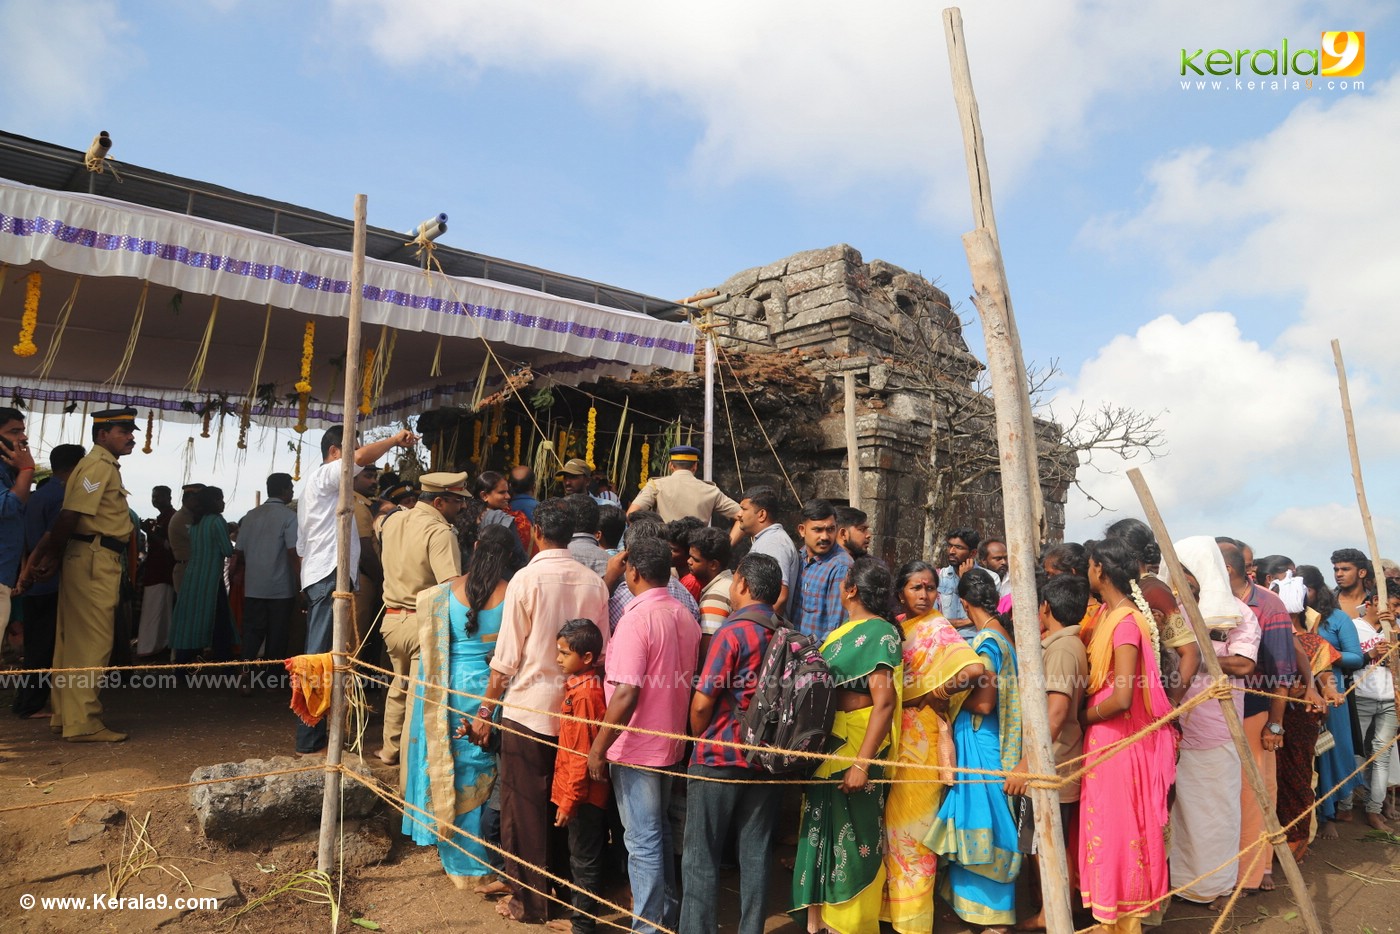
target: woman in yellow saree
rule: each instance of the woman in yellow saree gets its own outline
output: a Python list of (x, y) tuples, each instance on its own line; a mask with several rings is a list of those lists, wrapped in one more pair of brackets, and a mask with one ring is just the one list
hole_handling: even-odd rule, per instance
[(945, 717), (948, 697), (966, 690), (986, 671), (981, 659), (937, 608), (937, 572), (926, 561), (913, 560), (900, 567), (895, 580), (896, 599), (903, 608), (903, 691), (897, 759), (892, 778), (910, 780), (889, 785), (885, 813), (885, 888), (880, 920), (890, 923), (898, 934), (926, 934), (933, 928), (935, 880), (938, 856), (922, 844), (943, 796), (944, 786), (932, 770), (907, 765), (955, 765), (951, 729)]
[(855, 561), (841, 587), (841, 598), (848, 621), (828, 635), (822, 647), (836, 686), (836, 712), (826, 751), (831, 757), (822, 761), (804, 795), (793, 881), (793, 916), (811, 934), (825, 930), (840, 934), (877, 934), (884, 882), (883, 825), (886, 785), (870, 781), (884, 778), (887, 768), (854, 760), (889, 760), (898, 744), (898, 712), (902, 682), (901, 638), (895, 626), (882, 617), (891, 605), (893, 580), (887, 567), (872, 557)]

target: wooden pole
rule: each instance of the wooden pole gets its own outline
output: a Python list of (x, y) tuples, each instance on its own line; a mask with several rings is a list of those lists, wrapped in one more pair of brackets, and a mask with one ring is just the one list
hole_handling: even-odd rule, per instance
[[(952, 7), (943, 11), (945, 38), (948, 48), (953, 89), (963, 135), (975, 227), (987, 229), (998, 255), (1000, 251), (999, 236), (995, 219), (989, 170), (980, 121), (980, 115), (973, 89), (962, 24), (960, 8)], [(1000, 291), (1004, 295), (1006, 323), (1018, 376), (1014, 390), (1021, 398), (1021, 432), (1033, 446), (1037, 444), (1033, 410), (1030, 402), (1025, 363), (1009, 289), (1003, 267)], [(1037, 542), (1047, 541), (1048, 533), (1037, 462), (1034, 458), (1029, 462), (1035, 471), (1031, 478), (1032, 513), (1037, 530)]]
[[(714, 402), (714, 389), (716, 362), (716, 355), (713, 332), (708, 326), (702, 333), (705, 347), (704, 419), (702, 474), (702, 479), (709, 482), (713, 479)], [(706, 316), (712, 321), (713, 315)]]
[(856, 423), (856, 397), (854, 373), (846, 372), (844, 376), (844, 423), (848, 457), (848, 503), (853, 508), (860, 509), (860, 470)]
[[(1031, 493), (1035, 451), (1024, 434), (1020, 394), (1016, 392), (1019, 375), (1006, 315), (999, 253), (989, 231), (980, 228), (963, 236), (983, 330), (992, 380), (1000, 462), (1004, 520), (1011, 576), (1025, 755), (1031, 772), (1052, 775), (1056, 770), (1051, 740), (1040, 638), (1036, 581), (1038, 531)], [(1037, 835), (1045, 917), (1049, 934), (1070, 934), (1074, 931), (1064, 836), (1060, 821), (1060, 796), (1057, 788), (1030, 786)]]
[[(1335, 339), (1331, 343), (1338, 378), (1352, 470), (1352, 475), (1366, 539), (1373, 565), (1373, 573), (1378, 591), (1379, 608), (1385, 610), (1388, 598), (1386, 580), (1380, 565), (1381, 558), (1371, 513), (1368, 506), (1363, 480), (1357, 438), (1349, 395), (1348, 382), (1339, 341)], [(1400, 653), (1391, 653), (1390, 660), (1392, 671), (1396, 676), (1396, 685), (1400, 688)], [(1391, 625), (1383, 623), (1386, 639), (1391, 638)]]
[[(1246, 738), (1242, 721), (1231, 697), (1219, 699), (1225, 720), (1241, 762), (1244, 779), (1252, 789), (1263, 815), (1266, 832), (1278, 840), (1272, 847), (1287, 878), (1306, 929), (1311, 934), (1322, 934), (1323, 930), (1300, 870), (1291, 850), (1282, 836), (1282, 830)], [(1186, 580), (1184, 570), (1154, 499), (1139, 469), (1128, 470), (1128, 476), (1144, 509), (1148, 522), (1154, 533), (1171, 580), (1178, 583), (1178, 597), (1195, 632), (1203, 664), (1214, 681), (1220, 679), (1223, 673), (1198, 604), (1189, 587), (1180, 585)]]
[[(363, 193), (355, 197), (351, 280), (344, 374), (342, 459), (337, 514), (337, 565), (333, 612), (332, 653), (349, 653), (353, 648), (348, 641), (356, 569), (350, 567), (350, 546), (354, 520), (353, 485), (358, 413), (355, 403), (360, 382), (360, 343), (365, 261), (367, 198)], [(341, 764), (343, 753), (347, 701), (345, 659), (336, 658), (332, 689), (325, 777), (317, 855), (317, 869), (329, 873), (334, 863), (334, 848), (340, 817)]]

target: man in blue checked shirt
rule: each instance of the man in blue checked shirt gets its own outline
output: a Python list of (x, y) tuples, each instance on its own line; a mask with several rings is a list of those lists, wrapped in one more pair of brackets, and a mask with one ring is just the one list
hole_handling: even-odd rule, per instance
[(837, 526), (835, 510), (830, 501), (810, 500), (803, 508), (798, 531), (804, 543), (800, 553), (800, 571), (798, 599), (792, 601), (789, 609), (793, 625), (801, 631), (811, 635), (820, 642), (834, 629), (846, 620), (840, 597), (841, 585), (854, 561), (849, 553), (837, 543)]

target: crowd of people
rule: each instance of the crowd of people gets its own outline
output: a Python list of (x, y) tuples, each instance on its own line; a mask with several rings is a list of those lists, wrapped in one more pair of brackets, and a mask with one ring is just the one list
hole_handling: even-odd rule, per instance
[[(1162, 917), (1168, 894), (1219, 910), (1233, 889), (1272, 889), (1273, 852), (1263, 834), (1265, 810), (1275, 813), (1296, 859), (1348, 820), (1389, 831), (1391, 781), (1400, 782), (1388, 633), (1400, 603), (1400, 567), (1384, 564), (1391, 601), (1379, 606), (1372, 562), (1357, 548), (1333, 552), (1329, 570), (1254, 551), (1233, 537), (1195, 536), (1173, 543), (1186, 573), (1168, 580), (1151, 529), (1134, 518), (1112, 523), (1099, 540), (1048, 546), (1035, 571), (1040, 646), (1017, 644), (1006, 543), (967, 527), (947, 533), (943, 554), (888, 564), (873, 553), (866, 514), (819, 498), (802, 504), (790, 533), (777, 490), (756, 485), (734, 499), (697, 477), (698, 451), (681, 445), (627, 508), (583, 459), (569, 459), (553, 479), (561, 495), (540, 500), (533, 471), (424, 473), (411, 481), (374, 467), (392, 448), (417, 442), (407, 431), (355, 448), (355, 642), (370, 695), (383, 691), (380, 763), (396, 768), (406, 836), (437, 848), (449, 879), (496, 901), (503, 918), (592, 933), (603, 887), (626, 876), (636, 931), (715, 932), (720, 866), (738, 868), (738, 931), (764, 931), (776, 844), (795, 831), (788, 910), (811, 933), (930, 932), (941, 899), (966, 923), (989, 930), (1040, 929), (1022, 707), (1047, 705), (1075, 909), (1105, 931), (1136, 931)], [(97, 413), (92, 451), (53, 449), (51, 480), (34, 491), (21, 413), (0, 408), (0, 593), (21, 592), (27, 667), (107, 665), (114, 641), (109, 603), (104, 647), (91, 605), (126, 582), (141, 589), (135, 656), (251, 661), (330, 652), (342, 435), (331, 428), (299, 491), (285, 473), (268, 477), (266, 498), (231, 530), (218, 487), (187, 485), (178, 512), (164, 487), (154, 491), (155, 518), (137, 524), (111, 501), (117, 458), (130, 451), (134, 412)], [(800, 784), (777, 781), (738, 745), (775, 634), (789, 628), (814, 641), (832, 677), (834, 714), (823, 756)], [(126, 739), (103, 723), (96, 688), (54, 690), (36, 675), (15, 698), (16, 714), (45, 717), (70, 742)], [(1256, 799), (1230, 734), (1201, 652), (1216, 654), (1269, 800)], [(1023, 697), (1017, 655), (1041, 652), (1046, 697)], [(325, 722), (297, 725), (296, 752), (323, 754)], [(1187, 588), (1199, 604), (1210, 642), (1198, 640), (1181, 607)], [(305, 610), (305, 643), (289, 644), (299, 605)], [(248, 667), (238, 684), (251, 693), (262, 669)], [(556, 889), (545, 870), (573, 881)]]

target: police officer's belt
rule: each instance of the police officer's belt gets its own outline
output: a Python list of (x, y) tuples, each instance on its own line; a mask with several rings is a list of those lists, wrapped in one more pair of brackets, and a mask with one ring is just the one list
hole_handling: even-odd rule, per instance
[(72, 534), (71, 538), (78, 541), (86, 543), (91, 543), (100, 539), (101, 546), (119, 554), (124, 554), (128, 545), (124, 540), (107, 536), (88, 535), (80, 534)]

